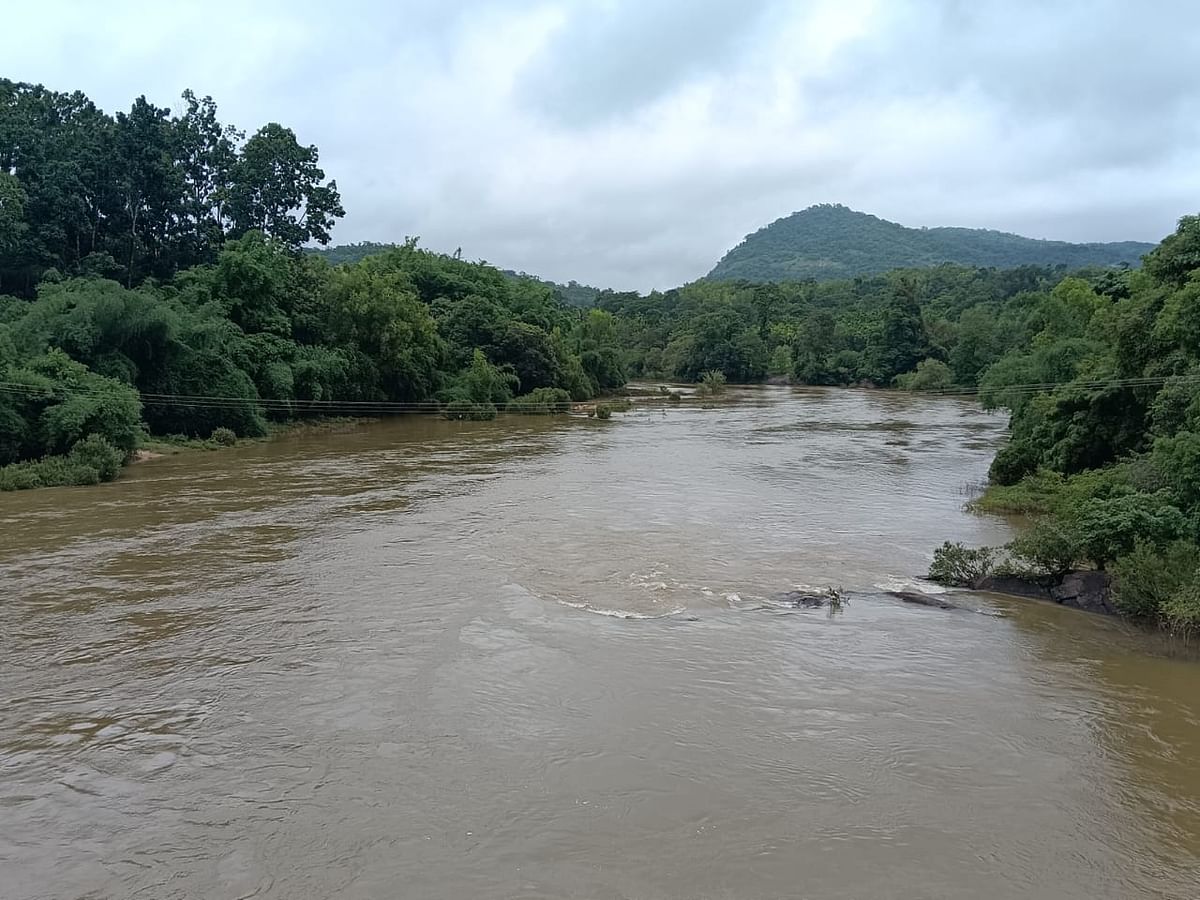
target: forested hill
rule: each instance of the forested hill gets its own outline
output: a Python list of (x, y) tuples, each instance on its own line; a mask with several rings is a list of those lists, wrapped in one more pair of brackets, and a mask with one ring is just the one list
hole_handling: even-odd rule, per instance
[(1079, 267), (1101, 265), (1139, 265), (1141, 257), (1155, 245), (1141, 242), (1093, 243), (1082, 244), (1034, 239), (997, 231), (953, 227), (911, 228), (839, 205), (821, 204), (782, 218), (746, 237), (722, 258), (707, 277), (714, 280), (746, 280), (755, 282), (812, 280), (823, 281), (879, 273), (893, 269), (924, 267), (948, 262), (971, 266), (1010, 268), (1026, 265)]
[[(587, 308), (592, 306), (601, 289), (587, 285), (580, 284), (573, 280), (565, 284), (558, 283), (525, 273), (506, 269), (501, 271), (509, 278), (531, 280), (539, 283), (558, 293), (569, 307)], [(309, 252), (324, 259), (332, 265), (351, 264), (359, 262), (363, 259), (395, 248), (397, 244), (372, 242), (368, 241), (322, 248), (311, 248)]]

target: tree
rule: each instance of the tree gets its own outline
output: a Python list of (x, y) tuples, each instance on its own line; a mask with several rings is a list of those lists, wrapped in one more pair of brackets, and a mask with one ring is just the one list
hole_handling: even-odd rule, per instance
[(920, 360), (928, 355), (929, 344), (918, 298), (918, 285), (912, 277), (906, 275), (898, 278), (893, 289), (891, 299), (883, 310), (881, 331), (873, 343), (870, 354), (870, 358), (876, 380), (882, 383), (890, 383), (897, 375), (911, 371)]
[(181, 245), (180, 255), (185, 266), (211, 260), (224, 240), (225, 228), (225, 211), (233, 168), (237, 158), (237, 147), (245, 135), (233, 126), (221, 124), (217, 118), (217, 105), (211, 97), (198, 98), (189, 88), (181, 95), (187, 106), (183, 115), (173, 121), (175, 154), (182, 177), (184, 198), (182, 203), (178, 238)]
[(143, 96), (136, 100), (128, 113), (118, 113), (116, 119), (114, 157), (115, 179), (121, 199), (127, 246), (127, 285), (132, 286), (139, 273), (166, 275), (173, 274), (175, 263), (168, 244), (173, 226), (181, 211), (183, 183), (174, 161), (174, 145), (168, 109), (155, 107)]
[(331, 226), (344, 214), (335, 180), (325, 184), (325, 173), (318, 165), (319, 153), (315, 146), (304, 147), (299, 144), (293, 131), (273, 122), (258, 130), (244, 145), (233, 168), (227, 207), (233, 226), (230, 233), (239, 237), (252, 230), (259, 230), (289, 247), (297, 248), (309, 241), (328, 244)]
[(1180, 218), (1176, 231), (1164, 239), (1161, 244), (1145, 257), (1145, 267), (1148, 274), (1162, 282), (1178, 287), (1186, 283), (1200, 267), (1200, 215), (1191, 215)]

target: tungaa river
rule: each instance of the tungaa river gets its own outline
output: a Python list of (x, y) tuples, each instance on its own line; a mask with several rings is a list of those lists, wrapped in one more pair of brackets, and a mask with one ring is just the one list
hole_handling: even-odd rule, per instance
[[(1005, 616), (907, 606), (883, 591), (913, 585), (939, 542), (1002, 543), (1010, 526), (963, 510), (1003, 435), (1004, 421), (964, 402), (870, 392), (768, 388), (738, 391), (716, 408), (637, 409), (609, 420), (506, 418), (483, 424), (415, 417), (138, 464), (113, 485), (0, 495), (0, 898), (32, 898), (913, 898), (1178, 898), (1200, 897), (1200, 665), (1117, 623), (1034, 602), (972, 596), (966, 604)], [(782, 590), (831, 585), (848, 592), (844, 611), (782, 609), (768, 599)]]

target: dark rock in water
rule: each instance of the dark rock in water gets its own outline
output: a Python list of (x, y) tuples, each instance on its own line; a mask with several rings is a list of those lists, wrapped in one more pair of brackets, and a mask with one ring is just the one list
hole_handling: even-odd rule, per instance
[(1112, 599), (1111, 580), (1107, 573), (1098, 571), (1079, 571), (1068, 574), (1060, 580), (1049, 578), (1026, 578), (1015, 576), (988, 576), (973, 585), (973, 589), (1049, 601), (1088, 612), (1109, 615), (1120, 615)]
[(820, 608), (828, 605), (831, 599), (828, 595), (794, 590), (775, 594), (769, 598), (772, 603), (793, 608)]
[(1049, 601), (1053, 601), (1051, 590), (1054, 585), (1053, 579), (1040, 579), (1001, 575), (990, 575), (978, 580), (972, 585), (972, 589), (982, 591)]
[(1054, 600), (1063, 605), (1089, 612), (1110, 615), (1118, 615), (1119, 611), (1112, 600), (1111, 581), (1107, 573), (1098, 571), (1081, 571), (1068, 574), (1052, 592)]
[(924, 593), (907, 591), (889, 591), (888, 593), (906, 603), (947, 610), (964, 608), (941, 597)]

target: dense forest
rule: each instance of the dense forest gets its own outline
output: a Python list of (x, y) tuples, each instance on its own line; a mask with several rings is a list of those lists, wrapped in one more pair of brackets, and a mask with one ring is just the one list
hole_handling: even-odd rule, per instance
[(270, 421), (343, 413), (429, 409), (459, 418), (488, 418), (503, 408), (545, 413), (624, 384), (614, 322), (607, 312), (571, 310), (549, 285), (418, 248), (415, 240), (341, 267), (301, 251), (303, 243), (323, 240), (342, 211), (335, 186), (317, 167), (317, 148), (301, 146), (288, 128), (267, 124), (250, 138), (217, 120), (215, 103), (185, 92), (182, 116), (137, 99), (128, 114), (106, 115), (82, 96), (0, 81), (0, 270), (6, 295), (0, 295), (0, 489), (109, 480), (148, 434), (228, 439), (265, 433)]
[(714, 280), (745, 280), (759, 282), (830, 280), (877, 274), (893, 269), (925, 267), (946, 263), (985, 267), (1011, 268), (1029, 265), (1072, 267), (1134, 265), (1153, 245), (1136, 242), (1078, 244), (1032, 239), (1002, 232), (967, 228), (910, 228), (841, 206), (827, 204), (815, 206), (780, 219), (748, 236), (722, 258), (707, 277)]
[[(601, 289), (579, 283), (573, 280), (564, 285), (523, 272), (501, 269), (502, 274), (515, 280), (531, 280), (545, 285), (557, 294), (568, 306), (580, 308), (592, 307)], [(312, 248), (307, 251), (323, 258), (332, 265), (339, 265), (358, 262), (370, 256), (393, 249), (398, 245), (391, 243), (368, 242), (363, 242), (319, 248)], [(456, 251), (455, 256), (460, 257), (462, 252)]]

